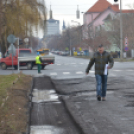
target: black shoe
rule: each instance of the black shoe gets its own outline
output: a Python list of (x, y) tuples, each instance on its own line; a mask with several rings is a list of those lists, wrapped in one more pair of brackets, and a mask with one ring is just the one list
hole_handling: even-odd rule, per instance
[(101, 96), (97, 96), (97, 100), (100, 101), (101, 101)]

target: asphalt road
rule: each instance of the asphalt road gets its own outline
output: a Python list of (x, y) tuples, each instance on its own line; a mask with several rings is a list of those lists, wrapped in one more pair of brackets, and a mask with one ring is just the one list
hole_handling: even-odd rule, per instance
[(108, 84), (106, 101), (96, 101), (95, 82), (95, 78), (89, 76), (85, 77), (78, 78), (67, 77), (63, 79), (63, 77), (58, 79), (54, 77), (50, 77), (41, 75), (34, 77), (33, 86), (32, 101), (31, 124), (31, 134), (133, 134), (134, 132), (133, 125), (134, 127), (134, 119), (133, 115), (134, 111), (134, 86), (133, 79), (129, 79), (125, 77), (108, 77)]
[[(85, 59), (70, 57), (64, 57), (55, 55), (55, 65), (49, 65), (43, 70), (41, 74), (37, 74), (37, 70), (36, 66), (33, 70), (28, 70), (24, 67), (20, 70), (25, 74), (33, 75), (34, 76), (33, 96), (32, 100), (31, 123), (31, 134), (133, 134), (134, 132), (133, 125), (134, 127), (134, 119), (133, 115), (134, 111), (134, 85), (133, 81), (134, 73), (134, 62), (125, 62), (121, 63), (119, 62), (115, 62), (114, 67), (109, 70), (108, 86), (107, 97), (105, 102), (99, 102), (96, 100), (94, 66), (90, 72), (89, 75), (85, 75), (85, 70), (90, 60)], [(12, 69), (8, 68), (7, 70), (0, 70), (0, 75), (7, 75), (12, 73)], [(13, 73), (17, 73), (19, 72), (13, 69)], [(45, 77), (49, 75), (51, 77)]]
[[(71, 57), (66, 57), (55, 55), (55, 64), (46, 66), (46, 67), (43, 71), (42, 69), (42, 74), (40, 74), (38, 75), (37, 71), (37, 67), (34, 67), (33, 70), (27, 70), (26, 67), (20, 67), (20, 70), (25, 74), (29, 74), (34, 76), (47, 75), (53, 77), (59, 78), (82, 77), (86, 77), (85, 73), (85, 69), (86, 69), (89, 62), (89, 60), (88, 59), (84, 59)], [(124, 63), (119, 62), (115, 62), (114, 66), (113, 68), (109, 70), (109, 77), (116, 77), (120, 76), (132, 78), (134, 75), (134, 62), (122, 62)], [(8, 70), (1, 70), (0, 68), (0, 74), (2, 75), (6, 75), (14, 73), (18, 73), (18, 71), (17, 70), (13, 70), (13, 72), (11, 68), (6, 69)], [(89, 74), (89, 76), (94, 77), (94, 67), (92, 67), (92, 69)]]

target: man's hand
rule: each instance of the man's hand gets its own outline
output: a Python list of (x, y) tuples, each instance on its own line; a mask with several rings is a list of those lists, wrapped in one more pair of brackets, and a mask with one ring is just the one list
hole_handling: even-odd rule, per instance
[(108, 65), (107, 69), (111, 69), (110, 65), (109, 67)]

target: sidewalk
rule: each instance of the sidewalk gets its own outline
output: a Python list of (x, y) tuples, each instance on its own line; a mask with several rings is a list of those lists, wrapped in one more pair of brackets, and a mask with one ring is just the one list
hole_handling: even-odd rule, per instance
[(85, 80), (75, 79), (67, 81), (65, 80), (60, 81), (53, 80), (54, 84), (55, 82), (56, 90), (60, 93), (66, 95), (61, 97), (65, 105), (71, 116), (77, 124), (81, 129), (84, 134), (115, 134), (133, 134), (134, 132), (133, 125), (134, 127), (134, 119), (133, 115), (134, 111), (134, 86), (133, 81), (122, 78), (109, 78), (108, 80), (108, 84), (107, 101), (103, 102), (99, 102), (96, 100), (96, 96), (94, 82), (93, 78), (88, 78), (88, 81), (86, 78)]
[[(133, 125), (134, 127), (134, 115), (133, 117), (134, 109), (134, 86), (133, 79), (129, 79), (120, 77), (116, 78), (110, 77), (108, 79), (108, 83), (107, 100), (99, 102), (96, 100), (95, 81), (94, 77), (89, 77), (66, 79), (53, 79), (47, 76), (43, 76), (39, 77), (35, 77), (34, 82), (34, 89), (35, 89), (33, 93), (34, 99), (33, 103), (32, 118), (31, 134), (41, 132), (39, 133), (43, 134), (48, 132), (52, 134), (60, 133), (69, 134), (67, 133), (74, 134), (115, 134), (133, 134), (134, 132)], [(57, 91), (54, 94), (58, 96), (58, 101), (51, 101), (52, 97), (51, 96), (52, 94), (51, 90)], [(35, 92), (38, 91), (38, 93)]]

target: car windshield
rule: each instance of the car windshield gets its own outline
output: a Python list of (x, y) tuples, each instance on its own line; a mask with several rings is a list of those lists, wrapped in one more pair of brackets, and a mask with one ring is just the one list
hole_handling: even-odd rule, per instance
[(23, 57), (32, 53), (31, 52), (30, 50), (20, 50), (19, 55), (21, 57)]

